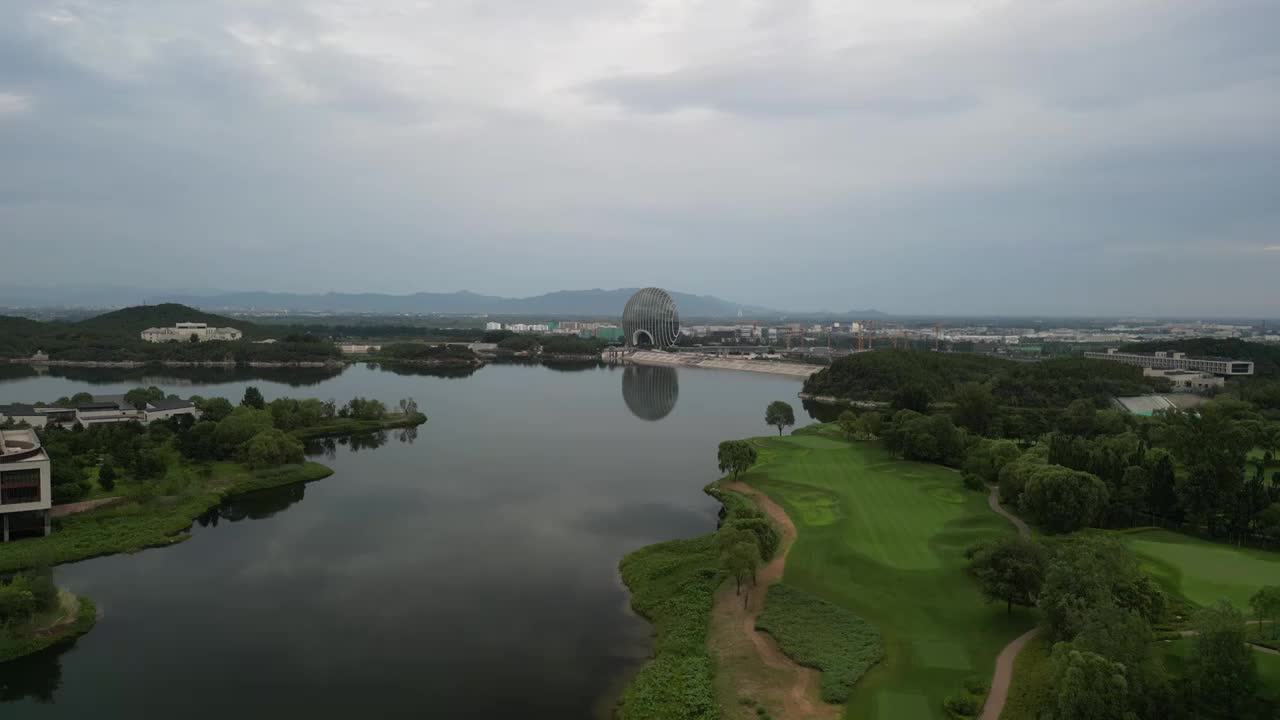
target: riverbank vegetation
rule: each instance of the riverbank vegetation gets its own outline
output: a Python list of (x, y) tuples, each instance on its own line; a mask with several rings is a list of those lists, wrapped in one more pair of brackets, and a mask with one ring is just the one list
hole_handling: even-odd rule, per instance
[(616, 709), (619, 720), (713, 720), (720, 716), (713, 685), (713, 664), (706, 640), (716, 591), (730, 575), (730, 551), (744, 537), (756, 538), (754, 550), (758, 559), (769, 559), (779, 546), (777, 532), (748, 498), (713, 486), (706, 491), (722, 503), (721, 525), (715, 533), (691, 539), (670, 541), (642, 548), (624, 557), (620, 564), (621, 577), (631, 592), (631, 608), (654, 625), (655, 636), (653, 654), (625, 690)]
[(369, 360), (384, 363), (401, 363), (423, 365), (435, 367), (476, 367), (484, 363), (475, 352), (465, 345), (433, 344), (405, 342), (382, 345), (379, 350), (366, 358)]
[(65, 503), (85, 498), (118, 497), (115, 503), (55, 520), (54, 532), (46, 537), (0, 544), (0, 571), (66, 562), (178, 542), (195, 519), (230, 495), (319, 479), (332, 473), (326, 466), (304, 461), (303, 439), (422, 424), (426, 419), (411, 398), (402, 399), (394, 414), (379, 400), (356, 397), (340, 407), (333, 401), (280, 398), (267, 403), (256, 388), (250, 387), (237, 407), (224, 398), (193, 398), (202, 415), (198, 421), (185, 414), (144, 426), (135, 422), (97, 424), (67, 428), (52, 426), (40, 430), (42, 443), (50, 455), (54, 502)]
[(86, 633), (96, 621), (96, 610), (92, 602), (55, 587), (52, 574), (47, 568), (16, 574), (0, 581), (0, 663), (16, 659)]
[(783, 652), (798, 663), (821, 671), (821, 700), (831, 703), (846, 703), (858, 680), (884, 656), (879, 632), (862, 618), (837, 605), (828, 602), (790, 585), (780, 583), (769, 587), (764, 608), (756, 623), (756, 628), (767, 632), (774, 637)]

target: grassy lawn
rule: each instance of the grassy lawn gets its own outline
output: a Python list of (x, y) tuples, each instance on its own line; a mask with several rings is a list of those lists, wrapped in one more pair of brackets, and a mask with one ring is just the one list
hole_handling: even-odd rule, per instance
[(1053, 701), (1050, 684), (1052, 673), (1051, 658), (1051, 645), (1043, 633), (1027, 644), (1014, 662), (1013, 680), (1004, 710), (1001, 715), (1001, 720), (1037, 720), (1039, 714), (1049, 707)]
[(135, 552), (145, 548), (167, 545), (187, 539), (186, 531), (197, 517), (230, 495), (323, 478), (333, 473), (326, 466), (311, 462), (253, 471), (237, 463), (221, 462), (207, 465), (185, 464), (171, 467), (163, 478), (147, 487), (156, 487), (156, 497), (146, 497), (134, 491), (125, 501), (57, 520), (57, 529), (48, 537), (19, 540), (0, 544), (0, 572), (75, 561), (122, 552)]
[(1249, 598), (1263, 585), (1280, 583), (1280, 554), (1211, 542), (1163, 530), (1152, 529), (1122, 535), (1143, 561), (1144, 569), (1168, 589), (1199, 605), (1209, 605), (1221, 598), (1226, 598), (1247, 614), (1249, 610)]
[[(1261, 683), (1264, 688), (1264, 694), (1274, 698), (1280, 698), (1280, 656), (1255, 651), (1254, 656), (1256, 660)], [(1191, 654), (1193, 638), (1183, 638), (1177, 640), (1160, 642), (1165, 664), (1171, 675), (1180, 675), (1185, 672), (1187, 661)]]
[(943, 467), (897, 460), (875, 443), (850, 444), (833, 433), (823, 432), (754, 440), (762, 459), (744, 478), (784, 507), (798, 527), (798, 538), (789, 555), (784, 582), (840, 606), (871, 623), (882, 634), (885, 656), (854, 687), (844, 717), (864, 719), (945, 718), (942, 702), (972, 676), (990, 677), (999, 649), (1034, 624), (1032, 614), (1021, 610), (1008, 617), (1003, 607), (985, 604), (975, 583), (964, 573), (963, 550), (973, 543), (1014, 531), (1009, 523), (990, 511), (983, 494), (964, 491), (958, 474)]

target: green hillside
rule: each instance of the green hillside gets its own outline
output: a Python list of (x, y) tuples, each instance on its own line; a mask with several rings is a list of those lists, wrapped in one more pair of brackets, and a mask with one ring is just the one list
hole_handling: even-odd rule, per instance
[(130, 307), (106, 313), (70, 324), (72, 328), (82, 332), (111, 336), (126, 336), (136, 339), (146, 328), (172, 326), (180, 322), (203, 322), (215, 327), (233, 327), (242, 331), (246, 337), (265, 337), (270, 335), (253, 323), (201, 311), (188, 306), (174, 303)]

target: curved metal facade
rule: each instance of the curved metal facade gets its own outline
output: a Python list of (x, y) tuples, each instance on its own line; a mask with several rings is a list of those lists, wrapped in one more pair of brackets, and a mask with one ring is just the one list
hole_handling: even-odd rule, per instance
[(627, 347), (651, 346), (657, 348), (665, 348), (674, 345), (679, 334), (679, 317), (674, 301), (667, 292), (659, 288), (649, 287), (637, 291), (627, 302), (623, 311), (622, 324)]
[(628, 408), (635, 417), (648, 421), (657, 421), (667, 416), (675, 407), (679, 393), (677, 372), (674, 367), (629, 365), (623, 369), (622, 386), (623, 398)]

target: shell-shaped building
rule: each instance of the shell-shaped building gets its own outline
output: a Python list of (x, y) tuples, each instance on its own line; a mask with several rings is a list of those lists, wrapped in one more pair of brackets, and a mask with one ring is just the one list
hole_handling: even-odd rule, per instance
[(660, 288), (648, 287), (637, 291), (627, 302), (623, 311), (622, 324), (627, 347), (643, 347), (666, 348), (675, 345), (680, 330), (679, 317), (674, 301), (668, 293)]
[(648, 421), (660, 420), (672, 412), (676, 404), (679, 392), (677, 371), (674, 367), (656, 366), (628, 365), (623, 370), (622, 391), (625, 404), (635, 417)]

